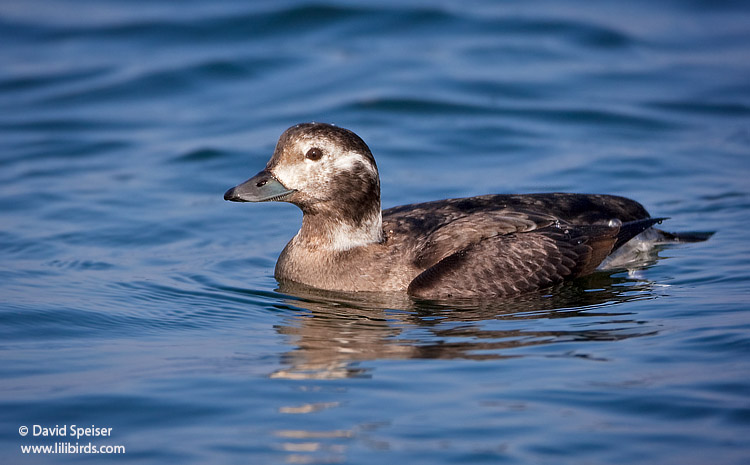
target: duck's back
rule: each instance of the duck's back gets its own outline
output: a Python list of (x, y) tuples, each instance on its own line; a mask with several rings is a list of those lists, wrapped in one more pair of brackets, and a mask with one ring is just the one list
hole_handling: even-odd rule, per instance
[(398, 206), (383, 211), (383, 218), (397, 221), (405, 221), (421, 229), (438, 227), (455, 219), (472, 215), (482, 215), (490, 212), (505, 211), (550, 216), (574, 224), (592, 224), (606, 222), (612, 219), (618, 219), (623, 222), (633, 221), (648, 218), (649, 214), (641, 204), (633, 200), (621, 196), (593, 194), (556, 193), (542, 193), (538, 194), (500, 194), (442, 200)]

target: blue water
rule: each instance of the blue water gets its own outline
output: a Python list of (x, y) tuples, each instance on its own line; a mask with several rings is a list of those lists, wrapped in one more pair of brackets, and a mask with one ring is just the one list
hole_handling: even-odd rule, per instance
[[(0, 3), (0, 373), (0, 463), (274, 464), (278, 463), (411, 464), (486, 463), (561, 464), (750, 464), (750, 7), (744, 2), (698, 0), (655, 2), (465, 1), (461, 2), (239, 1), (26, 0)], [(282, 130), (306, 120), (334, 122), (360, 134), (372, 148), (381, 171), (384, 207), (450, 197), (507, 192), (572, 191), (620, 194), (640, 200), (654, 215), (671, 217), (664, 229), (717, 232), (708, 242), (660, 250), (658, 259), (633, 272), (600, 273), (541, 293), (507, 300), (490, 299), (453, 306), (344, 295), (304, 294), (277, 286), (272, 270), (278, 254), (299, 227), (301, 213), (288, 204), (238, 204), (222, 201), (223, 191), (263, 168)], [(125, 446), (125, 454), (22, 454), (22, 446), (60, 443)], [(75, 425), (113, 428), (108, 437), (35, 437), (33, 428)]]

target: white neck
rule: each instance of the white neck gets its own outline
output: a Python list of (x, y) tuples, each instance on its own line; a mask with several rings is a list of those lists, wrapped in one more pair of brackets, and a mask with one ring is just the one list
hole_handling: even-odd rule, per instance
[(382, 226), (382, 215), (379, 210), (375, 213), (363, 219), (359, 225), (355, 225), (335, 219), (322, 220), (315, 215), (304, 215), (302, 228), (295, 237), (295, 241), (300, 242), (317, 249), (340, 252), (363, 246), (382, 242), (384, 237)]

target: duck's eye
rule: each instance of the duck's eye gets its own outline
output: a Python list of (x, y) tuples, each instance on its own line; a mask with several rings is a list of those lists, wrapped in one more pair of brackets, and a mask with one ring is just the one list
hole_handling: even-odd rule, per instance
[(323, 153), (321, 149), (315, 147), (308, 150), (305, 156), (306, 158), (311, 160), (316, 161), (323, 157)]

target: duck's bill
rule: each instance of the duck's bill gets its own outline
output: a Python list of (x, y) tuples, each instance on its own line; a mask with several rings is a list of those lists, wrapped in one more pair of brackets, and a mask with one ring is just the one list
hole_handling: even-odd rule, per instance
[(296, 191), (288, 189), (280, 182), (267, 170), (263, 170), (253, 177), (241, 184), (228, 190), (224, 195), (224, 199), (229, 201), (244, 202), (257, 202), (281, 200), (288, 195)]

